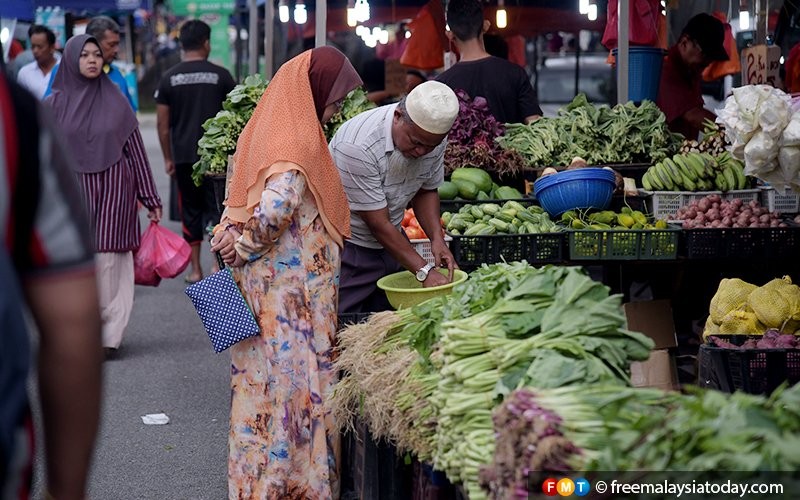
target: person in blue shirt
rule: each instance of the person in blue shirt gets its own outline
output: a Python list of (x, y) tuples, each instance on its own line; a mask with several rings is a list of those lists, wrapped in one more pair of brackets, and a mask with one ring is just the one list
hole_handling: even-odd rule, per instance
[[(138, 111), (128, 87), (127, 81), (121, 71), (112, 63), (116, 58), (119, 50), (120, 38), (120, 26), (112, 18), (105, 16), (96, 16), (90, 20), (86, 28), (86, 33), (97, 39), (103, 55), (104, 63), (104, 71), (107, 75), (120, 89), (130, 104), (133, 110)], [(52, 84), (59, 67), (57, 64), (51, 73), (51, 77), (44, 94), (44, 98), (50, 95), (52, 91)]]

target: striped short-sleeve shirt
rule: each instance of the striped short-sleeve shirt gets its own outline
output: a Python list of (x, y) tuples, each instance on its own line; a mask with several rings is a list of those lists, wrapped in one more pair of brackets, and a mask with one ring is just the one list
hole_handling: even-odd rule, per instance
[(390, 222), (399, 229), (403, 218), (404, 211), (413, 197), (422, 189), (429, 190), (437, 189), (444, 180), (443, 158), (446, 145), (446, 140), (428, 154), (408, 162), (405, 169), (390, 169), (389, 160), (394, 148), (391, 132), (393, 117), (397, 104), (377, 108), (360, 114), (343, 124), (331, 140), (329, 148), (341, 178), (351, 209), (351, 233), (350, 242), (368, 248), (382, 248), (358, 212), (379, 210), (388, 207)]

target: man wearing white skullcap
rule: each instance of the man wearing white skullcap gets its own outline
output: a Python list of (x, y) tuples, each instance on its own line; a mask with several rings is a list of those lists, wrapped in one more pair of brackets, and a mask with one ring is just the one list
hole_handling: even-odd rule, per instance
[[(346, 241), (342, 256), (339, 296), (339, 313), (374, 312), (390, 308), (385, 295), (376, 285), (379, 278), (403, 269), (411, 271), (425, 288), (450, 283), (456, 263), (444, 240), (440, 220), (438, 189), (444, 178), (443, 161), (447, 135), (459, 111), (457, 96), (449, 87), (439, 82), (429, 81), (416, 86), (400, 103), (380, 107), (360, 114), (342, 125), (330, 142), (329, 148), (338, 169), (351, 209), (351, 237)], [(413, 209), (420, 226), (431, 241), (432, 261), (428, 262), (417, 253), (401, 229), (405, 208), (410, 205)], [(447, 275), (433, 271), (437, 266), (448, 269)]]

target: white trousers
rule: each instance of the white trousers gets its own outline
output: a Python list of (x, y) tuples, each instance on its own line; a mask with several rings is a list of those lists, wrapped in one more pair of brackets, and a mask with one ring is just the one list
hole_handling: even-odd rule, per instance
[(118, 348), (122, 341), (124, 331), (129, 321), (134, 299), (134, 268), (132, 252), (119, 253), (115, 252), (96, 253), (96, 264), (102, 322), (103, 322), (102, 337), (103, 347)]

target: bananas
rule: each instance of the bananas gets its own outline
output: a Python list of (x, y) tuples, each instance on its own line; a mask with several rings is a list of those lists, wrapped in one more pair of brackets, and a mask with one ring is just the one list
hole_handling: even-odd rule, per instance
[(715, 190), (719, 191), (740, 190), (746, 188), (748, 183), (744, 173), (744, 164), (731, 156), (729, 152), (725, 151), (715, 157), (708, 153), (693, 152), (676, 155), (657, 163), (648, 169), (642, 179), (642, 185), (645, 190), (652, 191), (704, 191)]

